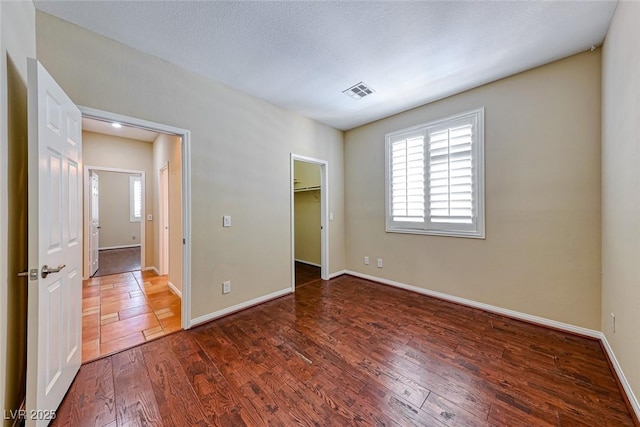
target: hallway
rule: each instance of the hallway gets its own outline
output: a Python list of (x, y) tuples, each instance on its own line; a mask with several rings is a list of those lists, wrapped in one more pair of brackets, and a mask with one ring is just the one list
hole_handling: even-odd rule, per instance
[(168, 285), (168, 276), (159, 276), (152, 272), (133, 271), (124, 273), (92, 278), (83, 282), (83, 321), (82, 330), (83, 352), (82, 359), (83, 363), (138, 345), (181, 329), (181, 299), (171, 291)]
[(138, 247), (111, 249), (103, 249), (99, 251), (99, 268), (93, 276), (94, 278), (128, 272), (133, 272), (141, 269), (141, 247)]

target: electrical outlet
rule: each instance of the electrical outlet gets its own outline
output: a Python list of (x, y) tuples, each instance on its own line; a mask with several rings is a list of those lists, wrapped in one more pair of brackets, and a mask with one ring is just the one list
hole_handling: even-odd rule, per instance
[(382, 268), (383, 266), (383, 259), (379, 258), (377, 260), (377, 266), (378, 268)]
[(364, 263), (365, 265), (369, 265), (370, 263), (369, 258), (370, 257), (366, 256), (364, 258)]
[(611, 328), (613, 333), (617, 332), (616, 331), (616, 318), (614, 313), (612, 313), (610, 314), (611, 318)]
[(231, 283), (230, 281), (227, 281), (223, 282), (223, 294), (225, 294), (230, 293), (231, 289)]
[(230, 227), (231, 225), (231, 217), (230, 215), (226, 215), (224, 216), (223, 217), (223, 227)]

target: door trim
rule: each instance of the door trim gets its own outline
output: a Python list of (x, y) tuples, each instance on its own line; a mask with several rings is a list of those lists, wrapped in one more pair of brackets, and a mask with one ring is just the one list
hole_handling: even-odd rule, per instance
[(182, 316), (181, 323), (182, 329), (189, 329), (191, 316), (191, 236), (191, 142), (189, 130), (114, 113), (82, 106), (78, 106), (83, 116), (100, 120), (113, 121), (123, 124), (158, 132), (175, 135), (181, 138), (182, 184), (182, 224), (183, 246), (182, 251), (183, 267), (182, 310)]
[(90, 255), (89, 251), (90, 247), (89, 236), (90, 238), (91, 228), (89, 215), (91, 191), (90, 186), (91, 186), (89, 173), (91, 170), (99, 172), (110, 172), (141, 176), (142, 196), (142, 212), (140, 236), (141, 256), (140, 264), (143, 271), (146, 266), (145, 262), (146, 248), (146, 215), (145, 211), (146, 187), (146, 182), (145, 171), (106, 167), (84, 165), (84, 174), (83, 183), (84, 187), (83, 196), (84, 221), (83, 228), (85, 237), (83, 251), (83, 279), (87, 279), (90, 277), (88, 273), (91, 269), (90, 260)]
[[(169, 168), (169, 164), (168, 162), (159, 168), (158, 173), (158, 188), (159, 224), (157, 228), (159, 232), (158, 240), (159, 258), (158, 268), (160, 272), (160, 275), (169, 275), (169, 234), (163, 230), (163, 225), (169, 221)], [(163, 182), (163, 173), (166, 173), (166, 186)]]
[(329, 172), (329, 166), (328, 161), (291, 153), (290, 158), (290, 207), (291, 229), (291, 289), (295, 293), (295, 215), (294, 168), (295, 161), (301, 161), (320, 165), (321, 173), (321, 273), (322, 280), (329, 280), (329, 184), (328, 180)]

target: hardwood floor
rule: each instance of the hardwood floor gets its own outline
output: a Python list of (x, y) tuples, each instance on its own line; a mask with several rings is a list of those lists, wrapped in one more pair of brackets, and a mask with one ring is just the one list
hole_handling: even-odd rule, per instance
[(303, 285), (321, 278), (321, 268), (300, 262), (296, 261), (295, 264), (295, 279), (296, 287)]
[(348, 276), (343, 276), (329, 281), (315, 281), (299, 288), (292, 294), (187, 331), (176, 333), (83, 366), (59, 409), (54, 425), (97, 425), (218, 426), (305, 425), (328, 426), (358, 425), (419, 426), (633, 426), (633, 421), (598, 342)]
[(82, 361), (86, 362), (151, 340), (181, 329), (181, 300), (169, 289), (167, 276), (158, 276), (152, 272), (137, 271), (92, 278), (83, 282), (83, 350)]

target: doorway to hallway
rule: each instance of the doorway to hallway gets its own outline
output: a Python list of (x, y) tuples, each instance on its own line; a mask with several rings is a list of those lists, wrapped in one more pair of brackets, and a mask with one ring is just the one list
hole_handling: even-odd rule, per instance
[[(127, 179), (138, 176), (138, 186), (120, 187), (120, 201), (109, 200), (106, 204), (124, 214), (118, 226), (105, 227), (105, 218), (100, 214), (99, 267), (94, 277), (86, 277), (90, 251), (85, 251), (85, 280), (83, 284), (83, 363), (145, 342), (188, 327), (188, 306), (189, 286), (189, 268), (183, 268), (188, 257), (188, 205), (186, 200), (189, 187), (187, 158), (188, 154), (188, 132), (180, 133), (172, 128), (103, 112), (83, 108), (83, 125), (89, 120), (97, 122), (110, 133), (110, 137), (97, 137), (95, 128), (83, 139), (87, 165), (102, 162), (104, 171), (98, 170), (101, 184), (105, 174), (129, 173)], [(121, 230), (121, 239), (107, 241), (107, 232), (112, 236)], [(84, 233), (90, 233), (87, 222)], [(85, 198), (90, 198), (85, 189)]]

